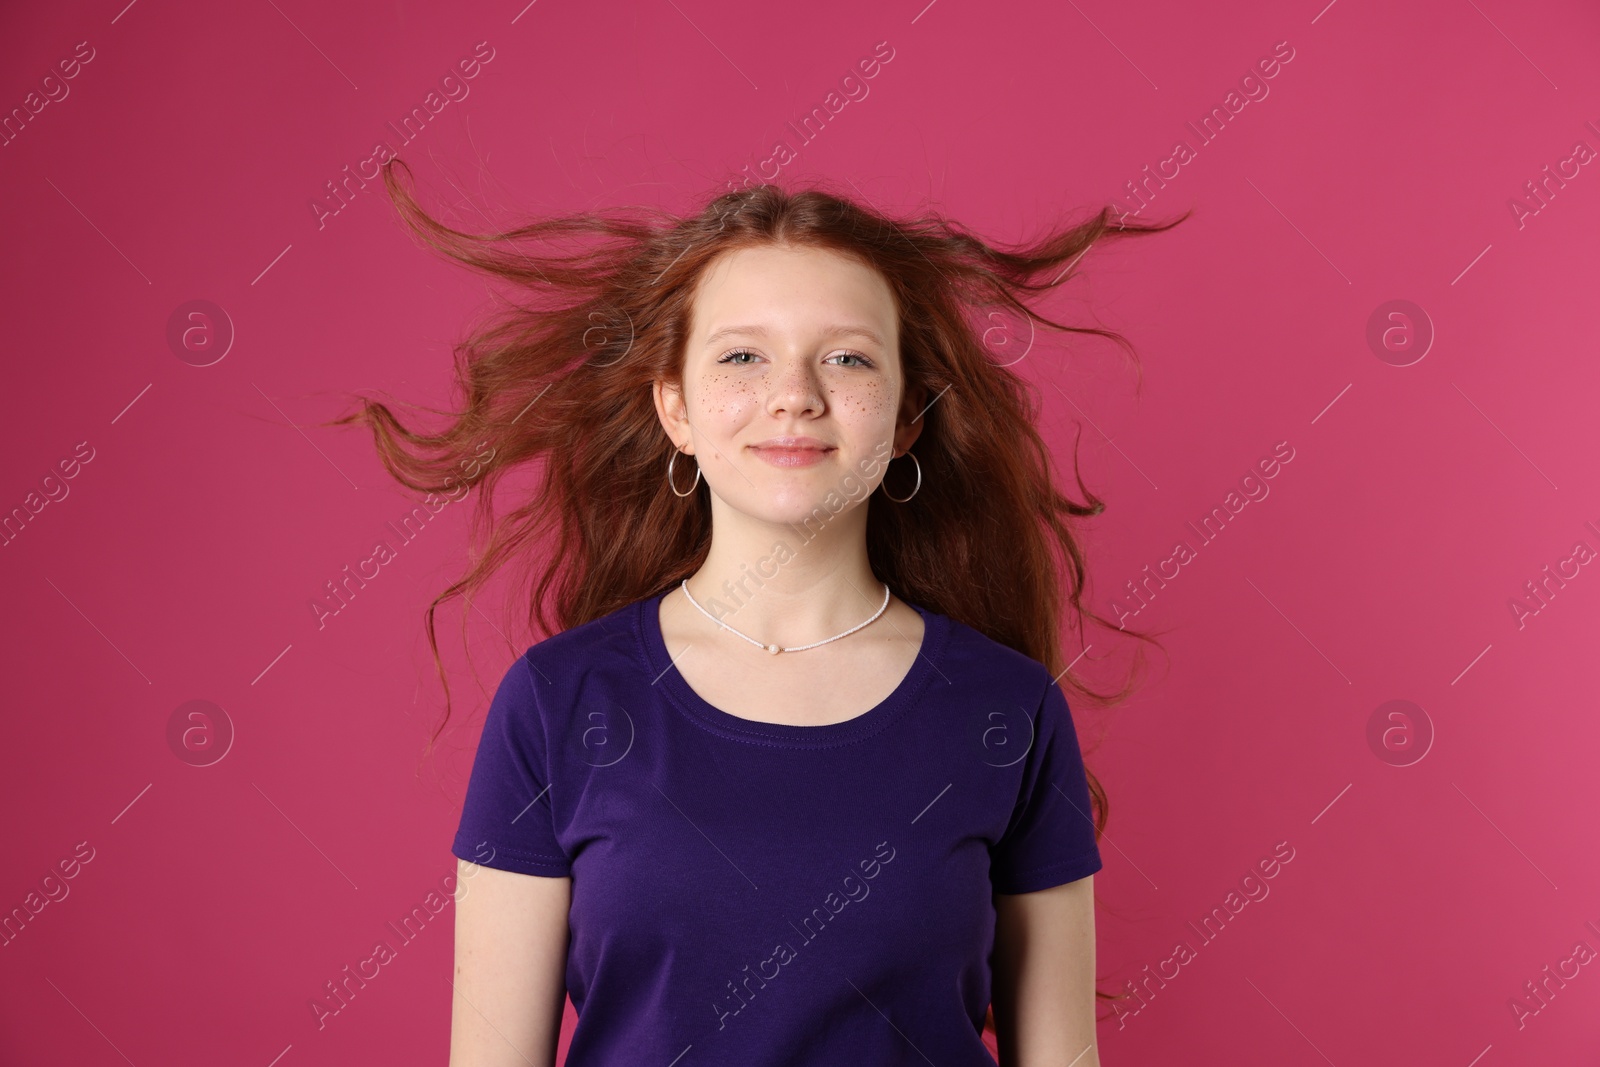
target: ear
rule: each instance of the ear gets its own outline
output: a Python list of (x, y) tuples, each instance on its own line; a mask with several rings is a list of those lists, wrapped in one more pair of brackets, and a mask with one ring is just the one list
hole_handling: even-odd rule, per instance
[(898, 412), (893, 444), (894, 454), (898, 456), (909, 450), (920, 435), (925, 424), (925, 409), (928, 405), (928, 390), (921, 383), (908, 386), (902, 397)]
[(694, 454), (686, 407), (680, 384), (671, 383), (657, 378), (652, 384), (653, 401), (660, 421), (675, 448), (689, 455)]

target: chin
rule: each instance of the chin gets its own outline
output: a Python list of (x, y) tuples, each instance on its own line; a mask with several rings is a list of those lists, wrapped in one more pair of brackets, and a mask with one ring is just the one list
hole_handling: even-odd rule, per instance
[(830, 493), (826, 491), (815, 495), (802, 496), (785, 494), (780, 499), (771, 499), (745, 513), (770, 524), (801, 526), (809, 521), (811, 531), (815, 532), (821, 525), (836, 521), (853, 508), (858, 501), (853, 501), (842, 491), (832, 493), (832, 502), (836, 508), (840, 500), (845, 501), (846, 506), (835, 511), (830, 505)]

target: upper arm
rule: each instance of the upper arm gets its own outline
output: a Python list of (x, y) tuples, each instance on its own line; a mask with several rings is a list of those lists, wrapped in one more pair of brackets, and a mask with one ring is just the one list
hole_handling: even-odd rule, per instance
[(458, 860), (458, 886), (455, 904), (455, 967), (449, 1066), (456, 1067), (554, 1067), (566, 995), (565, 982), (571, 878), (522, 874)]
[(508, 668), (487, 711), (452, 851), (459, 860), (450, 1067), (554, 1067), (564, 1003), (571, 895), (571, 864), (556, 829), (549, 762), (548, 722), (540, 702), (532, 663), (526, 653)]
[(997, 919), (993, 971), (993, 1006), (1001, 1067), (1059, 1067), (1099, 1067), (1095, 1027), (1095, 957), (1093, 875), (1027, 894), (994, 894)]

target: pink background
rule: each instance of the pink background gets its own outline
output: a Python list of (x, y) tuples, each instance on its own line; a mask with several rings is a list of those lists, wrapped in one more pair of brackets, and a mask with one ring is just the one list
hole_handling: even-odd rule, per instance
[[(461, 655), (459, 603), (440, 622), (457, 714), (438, 756), (419, 756), (442, 707), (420, 613), (462, 566), (465, 507), (449, 507), (320, 629), (309, 604), (413, 506), (385, 477), (362, 433), (320, 428), (357, 391), (447, 405), (450, 347), (487, 300), (484, 283), (413, 246), (375, 182), (321, 222), (309, 204), (385, 139), (414, 167), (423, 204), (458, 225), (636, 201), (682, 209), (789, 143), (783, 183), (822, 178), (896, 213), (932, 204), (999, 242), (1116, 198), (1184, 138), (1195, 154), (1149, 201), (1146, 218), (1197, 209), (1175, 232), (1090, 251), (1079, 280), (1045, 307), (1127, 332), (1146, 371), (1142, 392), (1110, 344), (1045, 335), (1022, 357), (1062, 463), (1081, 425), (1085, 478), (1111, 505), (1089, 532), (1096, 608), (1134, 605), (1124, 587), (1187, 540), (1196, 553), (1128, 623), (1162, 631), (1171, 662), (1122, 709), (1078, 712), (1083, 741), (1114, 802), (1098, 888), (1101, 988), (1146, 978), (1142, 1011), (1101, 1023), (1103, 1063), (1504, 1065), (1589, 1063), (1600, 1049), (1600, 966), (1569, 960), (1579, 942), (1600, 950), (1595, 701), (1600, 573), (1570, 556), (1600, 547), (1595, 293), (1600, 164), (1578, 165), (1519, 221), (1509, 202), (1584, 144), (1600, 150), (1600, 14), (1580, 2), (1164, 5), (825, 2), (780, 10), (709, 0), (633, 4), (167, 4), (9, 4), (0, 35), (0, 107), (10, 114), (85, 40), (94, 56), (0, 147), (10, 385), (1, 393), (5, 512), (66, 492), (5, 536), (10, 705), (0, 797), (6, 824), (0, 910), (19, 908), (81, 841), (93, 856), (0, 952), (0, 1060), (21, 1065), (445, 1063), (453, 913), (447, 905), (407, 943), (389, 929), (454, 871), (448, 850), (488, 690), (529, 635), (501, 631), (499, 604), (466, 615), (477, 681)], [(168, 722), (191, 699), (219, 705), (236, 735), (223, 760), (192, 767), (169, 742)], [(221, 307), (237, 334), (225, 356), (181, 359), (167, 337), (173, 312), (197, 298)], [(389, 129), (482, 41), (494, 57), (404, 148)], [(810, 144), (788, 129), (882, 41), (894, 55)], [(1282, 41), (1294, 54), (1209, 144), (1190, 129)], [(1191, 530), (1281, 441), (1294, 454), (1209, 544)], [(1280, 841), (1294, 856), (1208, 943), (1193, 930)], [(382, 939), (397, 956), (320, 1028), (310, 1001)], [(1386, 347), (1368, 345), (1368, 321), (1391, 299), (1421, 308)], [(1548, 567), (1570, 577), (1522, 617), (1511, 606)], [(1418, 708), (1375, 744), (1368, 725), (1392, 699)], [(1404, 338), (1435, 334), (1420, 361)], [(1194, 957), (1163, 965), (1181, 939)]]

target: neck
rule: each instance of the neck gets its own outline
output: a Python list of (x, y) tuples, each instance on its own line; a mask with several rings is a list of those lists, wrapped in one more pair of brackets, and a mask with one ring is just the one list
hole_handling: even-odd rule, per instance
[(821, 510), (826, 525), (769, 523), (736, 513), (714, 516), (712, 541), (705, 563), (687, 579), (690, 594), (709, 614), (754, 639), (788, 645), (820, 640), (863, 622), (882, 606), (884, 586), (873, 574), (867, 556), (865, 533), (866, 507), (858, 507), (834, 517)]

